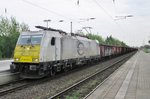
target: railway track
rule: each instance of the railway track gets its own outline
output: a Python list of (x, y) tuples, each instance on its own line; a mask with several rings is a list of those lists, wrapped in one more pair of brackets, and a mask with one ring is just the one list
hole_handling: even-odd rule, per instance
[(16, 90), (21, 89), (28, 86), (28, 84), (20, 84), (22, 85), (17, 85), (17, 86), (6, 89), (0, 91), (0, 96), (4, 95), (5, 94), (9, 94), (7, 93), (14, 92)]
[(14, 80), (6, 83), (4, 84), (0, 84), (0, 91), (2, 87), (11, 85), (18, 82), (24, 80), (22, 79), (17, 79), (19, 80)]
[[(28, 88), (27, 87), (36, 85), (47, 81), (51, 80), (55, 78), (55, 75), (54, 77), (44, 78), (43, 79), (31, 80), (27, 79), (29, 80), (23, 79), (21, 79), (11, 82), (1, 85), (0, 86), (0, 96), (6, 95), (6, 94), (20, 90), (24, 88)], [(60, 76), (59, 74), (56, 78)]]
[[(0, 85), (0, 96), (2, 96), (12, 92), (14, 92), (21, 89), (31, 86), (45, 82), (51, 80), (56, 79), (63, 76), (68, 74), (74, 72), (78, 71), (78, 67), (77, 69), (75, 69), (71, 71), (64, 73), (59, 74), (52, 77), (42, 79), (34, 80), (28, 80), (22, 79), (9, 82), (5, 84)], [(85, 68), (84, 67), (82, 68), (81, 69), (81, 70)]]
[(55, 76), (42, 79), (33, 80), (29, 80), (21, 79), (9, 82), (5, 84), (0, 85), (0, 96), (2, 96), (12, 92), (14, 92), (21, 89), (31, 86), (45, 82), (51, 80), (55, 79), (68, 74), (72, 72), (75, 72), (79, 69), (75, 69), (75, 70), (67, 72), (68, 73), (61, 73), (59, 76), (59, 74)]
[(30, 85), (32, 83), (30, 83), (23, 79), (18, 79), (20, 80), (16, 80), (2, 85), (0, 85), (0, 96), (7, 94), (11, 92), (13, 92), (17, 90), (21, 89)]
[(121, 59), (114, 63), (101, 70), (96, 72), (88, 77), (76, 83), (71, 86), (56, 94), (50, 97), (49, 99), (64, 99), (68, 97), (70, 97), (68, 96), (73, 94), (71, 93), (76, 92), (73, 90), (80, 90), (81, 89), (81, 85), (82, 87), (83, 85), (91, 80), (96, 80), (93, 78), (96, 78), (96, 76), (100, 77), (100, 74), (103, 75), (102, 73), (105, 71), (109, 70), (109, 69), (118, 64), (121, 63), (119, 66), (125, 62), (125, 60), (129, 59), (133, 54), (132, 54), (128, 56), (127, 56), (122, 59)]
[[(78, 71), (79, 70), (81, 70), (89, 67), (85, 66), (83, 67), (79, 68), (81, 69), (78, 68), (73, 70), (66, 73), (62, 73), (52, 77), (42, 79), (38, 80), (33, 80), (35, 81), (32, 80), (28, 81), (24, 80), (16, 81), (15, 83), (15, 80), (12, 84), (11, 81), (9, 84), (1, 85), (0, 86), (0, 96), (2, 96), (11, 92), (13, 92), (27, 87), (35, 85), (48, 81), (59, 78), (65, 75), (69, 75), (68, 74)], [(60, 93), (55, 95), (51, 97), (52, 99), (56, 97), (59, 97), (60, 94), (60, 96), (64, 93), (65, 93), (71, 89), (72, 88), (70, 87), (66, 89), (65, 90), (64, 92), (60, 92)], [(85, 78), (85, 79), (79, 82), (75, 84), (74, 83), (74, 87), (71, 87), (73, 88), (78, 85), (80, 85), (78, 84), (84, 82), (84, 80), (86, 81), (86, 79), (90, 79), (90, 77), (87, 78)], [(114, 63), (114, 64), (118, 64), (116, 63), (118, 62)], [(95, 73), (95, 74), (96, 75), (98, 72)], [(102, 71), (104, 71), (103, 69)]]

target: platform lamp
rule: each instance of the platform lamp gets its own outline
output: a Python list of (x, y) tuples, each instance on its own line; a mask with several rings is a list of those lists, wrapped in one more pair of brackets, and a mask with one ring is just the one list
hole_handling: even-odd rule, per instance
[(133, 17), (133, 15), (127, 15), (125, 16), (114, 16), (118, 19), (113, 19), (115, 20), (126, 19), (126, 18)]
[(48, 23), (52, 20), (48, 19), (47, 20), (43, 20), (45, 23), (46, 21), (47, 29), (48, 27)]

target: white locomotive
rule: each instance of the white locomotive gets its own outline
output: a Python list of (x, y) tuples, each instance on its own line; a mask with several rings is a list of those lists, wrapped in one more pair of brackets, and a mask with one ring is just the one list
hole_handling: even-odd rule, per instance
[(66, 71), (72, 68), (77, 65), (89, 63), (90, 62), (99, 61), (100, 57), (100, 50), (99, 45), (96, 41), (88, 39), (88, 38), (72, 34), (68, 34), (62, 31), (48, 28), (40, 27), (44, 30), (36, 31), (30, 31), (21, 33), (18, 40), (14, 53), (14, 61), (10, 66), (12, 72), (18, 72), (18, 70), (21, 74), (21, 77), (26, 78), (40, 78), (48, 75), (52, 75), (63, 70), (64, 71)]

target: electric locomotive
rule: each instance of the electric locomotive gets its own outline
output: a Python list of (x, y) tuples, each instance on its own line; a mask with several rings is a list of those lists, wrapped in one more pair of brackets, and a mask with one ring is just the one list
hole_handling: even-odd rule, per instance
[(100, 59), (100, 51), (99, 44), (95, 40), (91, 40), (85, 37), (82, 37), (78, 35), (71, 34), (67, 34), (67, 33), (63, 31), (50, 28), (47, 28), (39, 26), (38, 28), (40, 28), (43, 30), (36, 31), (32, 31), (22, 32), (19, 37), (14, 51), (14, 60), (10, 66), (11, 73), (12, 72), (20, 72), (20, 77), (25, 78), (41, 78), (49, 75), (53, 75), (57, 72), (64, 71), (66, 71), (73, 68), (73, 66), (85, 64), (91, 62), (99, 61)]

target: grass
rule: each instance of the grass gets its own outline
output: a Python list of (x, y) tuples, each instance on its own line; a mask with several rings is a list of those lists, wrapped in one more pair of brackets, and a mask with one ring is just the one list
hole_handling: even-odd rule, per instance
[(144, 48), (144, 52), (146, 53), (150, 53), (150, 49)]
[(80, 96), (81, 95), (77, 92), (72, 95), (74, 96), (66, 96), (66, 99), (79, 99)]

